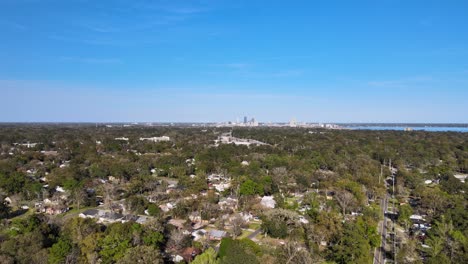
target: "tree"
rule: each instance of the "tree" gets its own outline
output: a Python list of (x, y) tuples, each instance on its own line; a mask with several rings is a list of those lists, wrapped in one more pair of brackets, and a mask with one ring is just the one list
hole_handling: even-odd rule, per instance
[(410, 229), (409, 228), (409, 224), (411, 223), (410, 218), (410, 217), (413, 213), (413, 210), (411, 206), (407, 204), (403, 204), (405, 205), (400, 206), (398, 214), (398, 222), (406, 227), (406, 230)]
[(22, 191), (25, 184), (26, 184), (26, 180), (25, 176), (21, 173), (18, 172), (14, 172), (9, 175), (4, 174), (0, 172), (0, 188), (6, 191), (8, 195), (10, 195), (21, 192)]
[(122, 258), (127, 250), (127, 249), (131, 247), (132, 239), (132, 232), (128, 232), (132, 230), (132, 227), (130, 223), (121, 224), (119, 223), (112, 224), (106, 229), (105, 236), (100, 240), (98, 245), (99, 245), (101, 249), (98, 254), (102, 257), (103, 263), (111, 263)]
[(100, 231), (100, 227), (93, 219), (76, 217), (69, 220), (64, 223), (63, 228), (62, 234), (68, 237), (75, 243), (80, 245), (83, 239), (89, 235), (96, 233)]
[(163, 259), (158, 249), (151, 246), (140, 245), (132, 248), (130, 248), (126, 251), (124, 256), (115, 263), (120, 264), (132, 264), (136, 263), (143, 264), (160, 264), (164, 263)]
[(363, 264), (372, 262), (371, 253), (370, 255), (371, 248), (368, 240), (365, 239), (365, 235), (363, 231), (356, 225), (352, 223), (347, 223), (344, 229), (344, 233), (338, 243), (333, 249), (333, 258), (337, 263), (344, 264), (348, 263)]
[(454, 227), (451, 221), (444, 216), (442, 216), (440, 220), (441, 221), (437, 221), (429, 233), (429, 237), (426, 241), (426, 244), (430, 246), (428, 250), (429, 255), (435, 260), (443, 261), (447, 256), (449, 260), (452, 263), (463, 261), (466, 257), (464, 252), (468, 245), (467, 240), (465, 236), (462, 231), (458, 230), (454, 230)]
[(251, 195), (253, 195), (257, 193), (257, 184), (253, 181), (249, 179), (247, 180), (241, 184), (240, 189), (240, 195), (246, 196)]
[(462, 190), (463, 188), (463, 186), (458, 179), (457, 179), (452, 175), (445, 175), (440, 182), (440, 183), (442, 187), (447, 193), (451, 194), (455, 194)]
[(222, 238), (219, 251), (220, 263), (223, 264), (233, 264), (244, 263), (255, 264), (259, 263), (255, 255), (252, 251), (251, 245), (247, 243), (244, 243), (240, 240), (234, 240), (230, 238)]
[(143, 214), (146, 208), (147, 201), (142, 197), (141, 196), (137, 196), (133, 195), (135, 196), (131, 196), (125, 200), (127, 210), (136, 214)]
[(266, 211), (262, 218), (263, 222), (262, 223), (262, 227), (263, 231), (269, 234), (274, 237), (280, 238), (284, 238), (291, 235), (298, 227), (298, 216), (295, 212), (284, 209), (275, 209)]
[(397, 262), (400, 263), (411, 263), (418, 264), (422, 263), (418, 254), (417, 249), (417, 241), (414, 239), (409, 239), (403, 246), (399, 248), (397, 255)]
[(146, 245), (147, 245), (156, 247), (162, 244), (164, 240), (164, 236), (159, 232), (152, 231), (148, 231), (144, 233), (143, 240)]
[(190, 243), (190, 238), (189, 236), (184, 234), (182, 230), (175, 229), (170, 232), (169, 240), (168, 238), (167, 246), (168, 248), (176, 250), (176, 251), (181, 249), (189, 245)]
[(242, 234), (242, 228), (245, 224), (245, 222), (243, 218), (240, 214), (236, 214), (231, 220), (232, 229), (233, 231), (233, 235), (236, 237)]
[(217, 259), (217, 255), (216, 251), (212, 248), (208, 248), (207, 250), (200, 255), (199, 255), (190, 263), (195, 264), (219, 264), (219, 262)]
[(72, 189), (72, 198), (76, 205), (78, 210), (80, 209), (81, 205), (83, 205), (83, 203), (86, 207), (86, 204), (88, 196), (87, 192), (81, 186), (77, 187)]
[(301, 247), (300, 243), (299, 243), (295, 241), (287, 240), (285, 244), (280, 247), (277, 254), (277, 262), (279, 263), (292, 264), (292, 263), (303, 264), (314, 263), (314, 262), (311, 255), (306, 249)]
[(347, 208), (354, 203), (354, 195), (349, 192), (345, 190), (338, 192), (335, 196), (335, 198), (338, 203), (342, 209), (343, 216), (345, 216)]
[(63, 238), (60, 238), (57, 243), (56, 243), (50, 248), (49, 257), (49, 263), (55, 264), (58, 263), (63, 263), (66, 258), (66, 257), (70, 252), (72, 248), (71, 242), (67, 239)]
[(426, 263), (431, 264), (450, 264), (452, 263), (449, 258), (446, 255), (442, 254), (438, 254), (440, 255), (433, 256), (429, 258), (428, 258)]
[(14, 264), (14, 258), (10, 256), (2, 254), (1, 256), (0, 254), (0, 263), (7, 264)]
[(0, 219), (2, 219), (6, 218), (10, 215), (11, 209), (9, 205), (4, 201), (3, 197), (0, 196)]
[(439, 213), (445, 206), (447, 202), (446, 194), (445, 194), (437, 188), (425, 188), (425, 189), (422, 195), (421, 200), (422, 206), (430, 209), (430, 211), (429, 211), (433, 216), (437, 216)]
[(358, 217), (355, 223), (359, 230), (364, 236), (367, 240), (369, 244), (372, 248), (377, 247), (381, 243), (380, 239), (380, 235), (378, 233), (376, 223), (373, 222), (368, 219), (366, 219), (363, 217)]
[(154, 204), (153, 205), (152, 203), (148, 205), (148, 214), (151, 216), (156, 216), (160, 214), (160, 210), (158, 206)]

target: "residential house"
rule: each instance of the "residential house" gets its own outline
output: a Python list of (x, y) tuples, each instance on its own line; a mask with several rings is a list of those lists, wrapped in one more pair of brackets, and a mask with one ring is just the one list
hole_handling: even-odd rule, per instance
[(273, 196), (266, 196), (262, 197), (260, 204), (264, 207), (267, 208), (275, 208), (276, 204), (276, 201), (275, 201)]
[(210, 230), (208, 233), (208, 239), (211, 240), (221, 240), (223, 238), (228, 236), (228, 235), (226, 231), (218, 230)]
[(219, 205), (221, 210), (236, 210), (238, 206), (238, 199), (233, 197), (224, 197), (219, 200), (218, 205)]
[(192, 235), (194, 241), (198, 241), (206, 236), (207, 232), (207, 231), (203, 229), (200, 229), (193, 231), (191, 235)]
[(147, 141), (156, 142), (154, 143), (159, 142), (170, 141), (170, 137), (166, 136), (162, 136), (160, 137), (143, 138), (140, 138), (140, 141)]

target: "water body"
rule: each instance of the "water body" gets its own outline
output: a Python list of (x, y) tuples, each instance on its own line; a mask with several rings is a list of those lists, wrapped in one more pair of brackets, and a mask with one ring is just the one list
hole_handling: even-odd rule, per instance
[(405, 129), (410, 128), (416, 131), (441, 132), (463, 132), (468, 133), (468, 127), (458, 127), (452, 126), (454, 127), (436, 126), (347, 126), (347, 128), (357, 130), (389, 130), (404, 131)]

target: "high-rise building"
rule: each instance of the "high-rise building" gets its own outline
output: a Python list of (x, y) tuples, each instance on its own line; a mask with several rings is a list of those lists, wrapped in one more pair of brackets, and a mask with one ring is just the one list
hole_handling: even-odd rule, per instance
[(258, 123), (255, 118), (252, 118), (250, 125), (253, 126), (258, 126)]
[(289, 126), (292, 127), (296, 127), (297, 123), (296, 125), (296, 119), (294, 118), (292, 118), (289, 123)]
[(244, 116), (244, 124), (248, 123), (247, 122), (247, 116)]

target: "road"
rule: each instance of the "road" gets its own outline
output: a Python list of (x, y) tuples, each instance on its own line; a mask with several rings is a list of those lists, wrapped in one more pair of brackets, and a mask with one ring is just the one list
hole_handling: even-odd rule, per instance
[[(384, 181), (385, 186), (386, 190), (386, 196), (382, 199), (381, 204), (381, 209), (383, 216), (383, 220), (379, 222), (378, 228), (381, 239), (381, 243), (380, 247), (375, 248), (373, 264), (385, 264), (385, 251), (387, 231), (387, 223), (390, 219), (387, 216), (386, 212), (388, 212), (388, 201), (390, 198), (390, 193), (392, 185), (391, 185)], [(392, 169), (391, 170), (391, 174), (393, 177), (392, 182), (393, 180), (393, 189), (395, 182), (395, 178), (397, 170), (389, 165)], [(392, 214), (396, 214), (396, 208), (392, 207)]]
[(249, 239), (252, 239), (261, 232), (261, 228), (258, 229), (246, 237)]
[(381, 209), (383, 216), (383, 220), (379, 222), (378, 230), (381, 237), (381, 242), (380, 247), (376, 247), (374, 253), (374, 258), (373, 263), (376, 264), (381, 264), (385, 263), (385, 245), (386, 241), (387, 225), (387, 217), (385, 213), (387, 211), (389, 195), (388, 196), (388, 192), (385, 197), (381, 201)]

